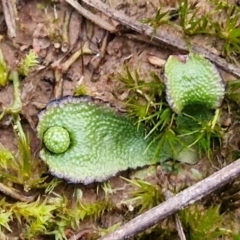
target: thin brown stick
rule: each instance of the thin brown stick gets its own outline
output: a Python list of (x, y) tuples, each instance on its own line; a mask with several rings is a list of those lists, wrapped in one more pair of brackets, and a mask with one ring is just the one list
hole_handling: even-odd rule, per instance
[[(186, 240), (186, 238), (181, 222), (179, 217), (177, 213), (173, 215), (175, 216), (174, 217), (177, 233), (178, 231), (178, 235), (180, 239), (181, 240)], [(164, 193), (166, 200), (167, 200), (174, 196), (174, 194), (168, 190)]]
[(109, 32), (105, 32), (105, 35), (102, 41), (102, 42), (99, 54), (93, 57), (90, 62), (89, 65), (90, 71), (91, 69), (91, 74), (90, 79), (95, 81), (95, 79), (93, 79), (97, 69), (101, 66), (100, 65), (104, 59), (106, 54), (106, 50), (108, 43)]
[(69, 240), (77, 240), (82, 239), (83, 236), (88, 234), (94, 231), (92, 228), (88, 228), (81, 230), (76, 234), (75, 234), (68, 239)]
[(0, 191), (6, 195), (12, 197), (14, 199), (25, 202), (30, 202), (34, 201), (35, 197), (36, 196), (25, 196), (21, 194), (16, 190), (12, 188), (8, 187), (1, 183), (0, 184)]
[(108, 234), (99, 240), (121, 240), (136, 235), (141, 232), (156, 224), (162, 220), (182, 209), (188, 205), (193, 203), (198, 200), (206, 196), (215, 190), (221, 187), (227, 183), (232, 181), (240, 175), (240, 158), (234, 162), (230, 164), (222, 169), (214, 173), (208, 177), (203, 180), (184, 190), (174, 196), (161, 204), (138, 216), (132, 220), (122, 226), (112, 233)]
[(186, 236), (183, 229), (179, 216), (176, 214), (174, 216), (176, 227), (180, 240), (186, 240)]
[(14, 4), (13, 1), (9, 0), (2, 0), (2, 5), (4, 13), (5, 20), (8, 30), (8, 34), (9, 38), (15, 38), (16, 36), (16, 23), (14, 9), (16, 8), (12, 5)]
[(62, 97), (63, 95), (63, 79), (61, 70), (57, 69), (55, 69), (54, 72), (55, 81), (54, 92), (54, 98), (57, 99)]
[(62, 44), (61, 48), (62, 52), (66, 53), (69, 49), (70, 45), (69, 40), (69, 27), (71, 15), (71, 12), (68, 10), (66, 10), (65, 13), (63, 25), (62, 30)]
[[(189, 49), (188, 45), (181, 34), (177, 34), (176, 28), (168, 26), (168, 28), (164, 28), (162, 25), (159, 29), (155, 30), (151, 27), (147, 25), (135, 20), (121, 12), (113, 9), (99, 0), (81, 0), (86, 4), (101, 12), (130, 29), (147, 36), (152, 40), (155, 40), (164, 45), (170, 48), (172, 48), (178, 51), (188, 53)], [(240, 68), (234, 65), (229, 63), (224, 59), (214, 54), (208, 50), (201, 46), (197, 46), (195, 42), (194, 44), (190, 44), (193, 52), (196, 52), (204, 56), (214, 63), (220, 68), (233, 75), (240, 78)], [(68, 0), (65, 1), (69, 2)]]
[(94, 23), (102, 28), (107, 30), (108, 31), (112, 33), (115, 33), (117, 30), (115, 26), (105, 21), (100, 17), (83, 8), (77, 1), (73, 0), (66, 0), (67, 4), (68, 3), (77, 10), (80, 14)]

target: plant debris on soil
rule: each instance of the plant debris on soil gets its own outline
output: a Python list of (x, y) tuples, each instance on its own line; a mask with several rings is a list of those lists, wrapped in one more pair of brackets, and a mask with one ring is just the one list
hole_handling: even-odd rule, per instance
[[(237, 160), (240, 156), (240, 118), (239, 105), (240, 73), (239, 69), (240, 53), (240, 9), (238, 1), (228, 0), (165, 0), (117, 0), (95, 1), (91, 0), (73, 1), (69, 0), (13, 1), (2, 0), (0, 19), (0, 198), (0, 239), (72, 240), (77, 239), (120, 239), (114, 233), (121, 226), (150, 209), (168, 200), (175, 195)], [(166, 143), (173, 147), (173, 157), (177, 146), (183, 146), (182, 136), (189, 136), (187, 147), (193, 147), (197, 157), (197, 164), (186, 164), (173, 158), (161, 163), (121, 172), (103, 182), (94, 182), (88, 185), (72, 183), (51, 175), (47, 165), (38, 157), (43, 145), (37, 135), (38, 114), (51, 101), (68, 95), (75, 96), (88, 95), (103, 102), (130, 118), (137, 127), (144, 126), (148, 136), (155, 137), (160, 149)], [(136, 230), (136, 234), (124, 237), (131, 239), (240, 239), (240, 214), (239, 210), (240, 194), (240, 179), (236, 177), (223, 186), (220, 183), (217, 190), (174, 214), (141, 230)], [(170, 55), (187, 54), (192, 52), (202, 55), (216, 65), (226, 85), (225, 96), (221, 106), (214, 111), (204, 113), (200, 107), (187, 109), (182, 115), (173, 112), (167, 101), (164, 79), (164, 65)]]

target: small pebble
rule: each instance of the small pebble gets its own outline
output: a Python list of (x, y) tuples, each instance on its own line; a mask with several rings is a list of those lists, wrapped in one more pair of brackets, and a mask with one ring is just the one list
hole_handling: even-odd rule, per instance
[(162, 67), (165, 65), (166, 61), (167, 60), (165, 60), (153, 55), (149, 55), (148, 58), (149, 63), (155, 66)]

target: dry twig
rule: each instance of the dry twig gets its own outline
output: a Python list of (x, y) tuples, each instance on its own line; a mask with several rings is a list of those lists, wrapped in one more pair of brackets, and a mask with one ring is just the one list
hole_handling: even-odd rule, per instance
[(15, 14), (14, 9), (16, 8), (12, 5), (14, 4), (13, 1), (9, 0), (2, 0), (2, 5), (4, 13), (5, 20), (8, 30), (8, 34), (9, 38), (15, 38), (16, 36), (16, 25)]
[(117, 32), (117, 30), (115, 26), (105, 21), (100, 17), (83, 8), (77, 1), (73, 0), (66, 0), (66, 2), (67, 2), (73, 7), (83, 16), (91, 21), (102, 28), (105, 29), (110, 32), (113, 33)]
[(196, 201), (206, 196), (211, 193), (215, 190), (232, 181), (240, 175), (240, 159), (239, 159), (197, 183), (190, 187), (182, 191), (166, 201), (142, 214), (138, 216), (122, 226), (112, 233), (108, 234), (99, 240), (121, 240), (136, 235), (152, 226), (190, 204), (192, 204)]
[[(184, 39), (183, 36), (179, 35), (176, 36), (176, 29), (168, 27), (166, 30), (163, 26), (156, 30), (153, 28), (147, 25), (135, 20), (121, 12), (113, 9), (99, 0), (81, 0), (87, 5), (94, 8), (103, 13), (112, 19), (120, 23), (128, 28), (133, 30), (141, 34), (148, 36), (150, 40), (154, 40), (170, 48), (172, 48), (178, 51), (188, 53), (189, 49), (188, 45)], [(214, 63), (220, 68), (233, 75), (240, 78), (240, 68), (234, 65), (229, 63), (224, 59), (214, 54), (208, 50), (195, 44), (191, 46), (193, 52), (196, 52), (204, 56)], [(84, 16), (87, 18), (91, 20), (88, 16)], [(96, 21), (95, 23), (100, 26)], [(65, 1), (70, 2), (70, 0)], [(151, 43), (151, 41), (148, 42)]]
[(105, 32), (104, 35), (103, 39), (102, 40), (101, 49), (100, 47), (100, 52), (92, 58), (89, 64), (89, 67), (91, 71), (91, 75), (90, 79), (95, 81), (95, 79), (93, 79), (97, 69), (98, 69), (100, 65), (103, 61), (105, 57), (106, 53), (106, 50), (108, 42), (109, 32)]
[(62, 74), (61, 70), (57, 69), (55, 69), (54, 72), (55, 83), (54, 90), (54, 98), (57, 99), (62, 97), (63, 95), (63, 81)]
[(69, 25), (71, 16), (71, 12), (68, 10), (66, 10), (65, 13), (64, 21), (62, 29), (62, 35), (63, 41), (62, 39), (62, 44), (61, 48), (62, 52), (66, 53), (69, 49), (70, 44), (69, 41)]
[(30, 202), (34, 201), (35, 197), (36, 196), (25, 196), (21, 194), (16, 190), (12, 188), (8, 187), (1, 183), (0, 184), (0, 191), (6, 195), (12, 197), (14, 199), (25, 202)]
[[(176, 227), (180, 240), (186, 240), (186, 237), (184, 232), (183, 229), (181, 222), (177, 213), (175, 215), (174, 213), (174, 218)], [(167, 200), (174, 196), (173, 193), (167, 190), (164, 194), (166, 199)]]

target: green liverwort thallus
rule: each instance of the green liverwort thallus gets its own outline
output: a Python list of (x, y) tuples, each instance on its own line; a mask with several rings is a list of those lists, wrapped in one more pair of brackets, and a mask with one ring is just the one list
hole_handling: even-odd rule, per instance
[(169, 57), (166, 63), (165, 68), (165, 78), (167, 98), (168, 102), (171, 107), (176, 113), (180, 113), (186, 107), (190, 105), (201, 105), (207, 108), (214, 109), (220, 106), (224, 96), (225, 90), (225, 85), (217, 69), (211, 62), (200, 55), (192, 53), (188, 55), (173, 55)]
[(160, 155), (155, 153), (156, 143), (151, 143), (151, 138), (145, 138), (146, 134), (143, 126), (137, 127), (131, 119), (124, 115), (116, 112), (114, 109), (90, 97), (76, 97), (69, 96), (52, 102), (43, 111), (39, 113), (39, 123), (37, 129), (39, 138), (43, 140), (44, 148), (40, 151), (40, 156), (48, 165), (52, 174), (68, 180), (72, 182), (82, 182), (86, 184), (96, 181), (102, 181), (119, 172), (131, 168), (135, 168), (159, 162), (165, 160), (171, 156), (163, 150)]
[[(38, 135), (43, 143), (43, 148), (40, 152), (40, 157), (49, 167), (51, 173), (72, 182), (80, 182), (87, 184), (96, 181), (103, 181), (123, 170), (140, 167), (164, 161), (169, 158), (173, 157), (173, 153), (168, 143), (159, 146), (157, 141), (154, 141), (154, 136), (146, 137), (147, 134), (143, 125), (137, 126), (131, 119), (99, 100), (87, 96), (81, 97), (76, 97), (69, 96), (50, 102), (44, 110), (39, 113), (39, 122), (37, 128)], [(187, 55), (170, 56), (165, 67), (165, 76), (168, 101), (173, 110), (180, 113), (186, 106), (200, 104), (208, 108), (215, 108), (219, 106), (224, 96), (224, 84), (216, 68), (207, 60), (201, 56), (194, 54)], [(192, 149), (184, 148), (175, 147), (174, 158), (183, 161), (190, 156), (194, 158)]]

